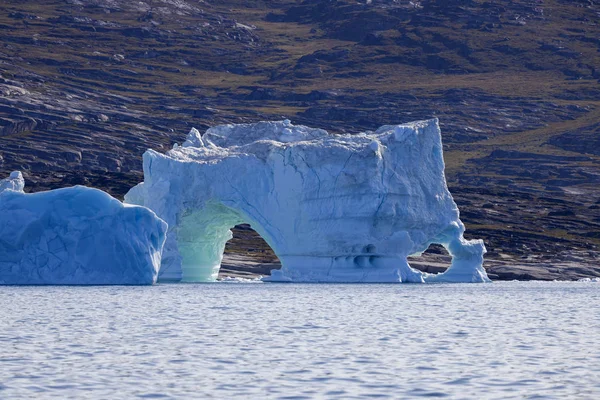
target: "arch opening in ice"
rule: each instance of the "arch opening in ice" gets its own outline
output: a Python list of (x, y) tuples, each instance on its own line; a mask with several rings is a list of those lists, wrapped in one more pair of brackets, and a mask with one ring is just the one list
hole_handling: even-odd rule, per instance
[(270, 234), (256, 222), (251, 220), (243, 210), (236, 210), (219, 202), (210, 201), (201, 210), (190, 210), (183, 213), (177, 227), (177, 247), (181, 257), (181, 282), (209, 282), (217, 279), (223, 258), (224, 251), (227, 243), (233, 236), (231, 229), (236, 225), (245, 224), (251, 224), (253, 228), (270, 247), (269, 240)]

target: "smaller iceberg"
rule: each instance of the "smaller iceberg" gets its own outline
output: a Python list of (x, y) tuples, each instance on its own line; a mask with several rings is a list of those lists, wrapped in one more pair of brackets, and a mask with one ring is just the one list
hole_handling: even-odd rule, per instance
[(135, 285), (152, 284), (156, 281), (161, 262), (162, 249), (166, 238), (167, 224), (146, 207), (125, 205), (101, 190), (79, 186), (28, 194), (23, 192), (24, 182), (21, 172), (12, 172), (8, 178), (0, 180), (0, 284), (17, 285), (65, 284), (70, 285), (102, 285), (116, 284)]

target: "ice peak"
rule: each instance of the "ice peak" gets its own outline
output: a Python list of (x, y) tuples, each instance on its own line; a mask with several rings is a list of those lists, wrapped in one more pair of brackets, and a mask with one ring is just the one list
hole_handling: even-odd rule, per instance
[(185, 147), (205, 147), (202, 137), (201, 133), (195, 128), (192, 128), (188, 134), (186, 140), (183, 144), (182, 146)]
[(19, 192), (23, 192), (25, 183), (22, 173), (19, 171), (14, 171), (8, 176), (10, 177), (0, 180), (0, 192), (3, 192), (5, 190), (11, 190)]

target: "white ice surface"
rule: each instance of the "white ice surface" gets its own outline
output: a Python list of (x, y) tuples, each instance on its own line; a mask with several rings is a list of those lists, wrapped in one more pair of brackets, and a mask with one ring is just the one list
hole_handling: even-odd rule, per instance
[(14, 191), (23, 192), (24, 188), (24, 179), (20, 171), (13, 171), (8, 178), (2, 179), (0, 181), (0, 193), (6, 190), (12, 190)]
[(160, 265), (161, 252), (165, 239), (167, 224), (146, 208), (126, 205), (100, 190), (79, 186), (29, 194), (23, 192), (24, 182), (20, 172), (13, 172), (9, 178), (0, 180), (0, 284), (150, 284), (155, 283)]
[[(463, 238), (464, 226), (459, 218), (459, 211), (446, 185), (440, 132), (437, 120), (422, 121), (396, 126), (383, 126), (376, 131), (354, 135), (331, 135), (323, 130), (293, 125), (287, 121), (216, 126), (202, 135), (193, 128), (182, 147), (176, 146), (165, 155), (149, 150), (144, 155), (144, 182), (133, 188), (126, 196), (126, 202), (147, 206), (168, 223), (169, 227), (159, 280), (212, 281), (217, 277), (226, 241), (231, 238), (230, 228), (239, 223), (249, 223), (269, 244), (282, 262), (282, 270), (274, 272), (268, 280), (302, 282), (481, 282), (489, 280), (482, 265), (485, 248), (481, 240), (468, 241)], [(422, 273), (409, 267), (407, 256), (422, 253), (433, 243), (443, 244), (453, 257), (451, 266), (444, 274), (435, 275)]]

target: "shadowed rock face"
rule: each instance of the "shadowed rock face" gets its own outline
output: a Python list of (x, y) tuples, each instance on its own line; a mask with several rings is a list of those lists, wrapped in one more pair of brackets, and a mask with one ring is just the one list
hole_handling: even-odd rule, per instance
[[(217, 278), (226, 241), (231, 238), (230, 228), (239, 223), (250, 223), (269, 244), (282, 263), (282, 269), (273, 273), (269, 280), (304, 282), (414, 282), (435, 281), (484, 282), (487, 277), (482, 265), (485, 248), (482, 241), (468, 241), (463, 238), (464, 226), (459, 218), (458, 209), (446, 187), (441, 139), (437, 119), (394, 126), (383, 126), (376, 131), (354, 135), (329, 135), (326, 131), (293, 125), (289, 122), (263, 122), (252, 125), (228, 125), (211, 128), (202, 137), (193, 129), (182, 147), (177, 146), (165, 155), (149, 150), (144, 156), (145, 181), (126, 194), (126, 202), (147, 206), (168, 222), (170, 227), (160, 277), (166, 280), (209, 281)], [(411, 269), (406, 256), (424, 251), (433, 243), (442, 244), (453, 257), (451, 266), (444, 274), (430, 275)]]

